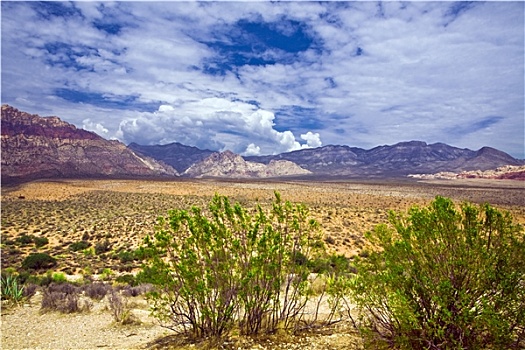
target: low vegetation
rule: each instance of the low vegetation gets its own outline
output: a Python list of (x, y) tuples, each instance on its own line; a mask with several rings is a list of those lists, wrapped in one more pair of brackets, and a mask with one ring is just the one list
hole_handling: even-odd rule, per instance
[[(129, 300), (138, 295), (147, 295), (153, 314), (164, 326), (197, 339), (223, 339), (277, 335), (282, 338), (345, 323), (362, 336), (367, 348), (429, 349), (448, 348), (523, 348), (525, 340), (525, 252), (523, 230), (508, 213), (486, 204), (456, 204), (451, 199), (441, 198), (408, 201), (391, 195), (367, 202), (361, 197), (345, 197), (337, 191), (330, 197), (294, 193), (305, 205), (282, 201), (279, 194), (272, 199), (260, 191), (250, 196), (232, 189), (233, 196), (200, 196), (98, 191), (61, 201), (45, 201), (15, 198), (2, 203), (2, 300), (15, 305), (30, 298), (39, 289), (42, 296), (42, 312), (56, 311), (63, 313), (90, 312), (94, 303), (105, 302), (116, 324), (132, 325), (138, 322)], [(80, 282), (70, 283), (67, 275), (82, 274)], [(523, 223), (523, 206), (512, 209)], [(387, 208), (399, 208), (400, 212), (388, 212)]]

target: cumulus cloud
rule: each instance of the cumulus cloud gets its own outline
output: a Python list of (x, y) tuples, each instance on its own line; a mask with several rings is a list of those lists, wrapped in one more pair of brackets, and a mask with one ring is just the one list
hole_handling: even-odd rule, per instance
[(83, 129), (90, 131), (92, 131), (104, 137), (108, 137), (109, 135), (109, 130), (106, 128), (100, 123), (96, 123), (92, 121), (88, 118), (89, 119), (84, 119), (82, 126)]
[(319, 133), (313, 133), (309, 131), (305, 134), (300, 134), (301, 139), (305, 140), (307, 145), (303, 145), (303, 148), (312, 148), (321, 147), (322, 145), (322, 141), (321, 141)]
[[(179, 103), (176, 107), (169, 105), (161, 105), (158, 110), (152, 113), (144, 113), (138, 117), (124, 120), (120, 124), (121, 137), (128, 142), (134, 141), (145, 144), (179, 142), (184, 144), (191, 145), (206, 149), (221, 150), (229, 149), (246, 155), (280, 153), (300, 149), (301, 145), (290, 130), (280, 131), (276, 130), (274, 122), (275, 116), (272, 112), (261, 109), (254, 104), (217, 97)], [(308, 132), (300, 137), (308, 143), (302, 146), (310, 147), (321, 143), (319, 133)]]

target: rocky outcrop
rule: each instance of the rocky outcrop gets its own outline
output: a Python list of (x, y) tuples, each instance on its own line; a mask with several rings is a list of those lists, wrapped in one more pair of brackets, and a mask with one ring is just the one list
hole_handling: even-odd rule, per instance
[(483, 171), (479, 170), (467, 171), (463, 171), (459, 173), (449, 172), (441, 172), (433, 174), (410, 174), (407, 176), (422, 179), (468, 179), (472, 178), (489, 179), (505, 179), (525, 181), (525, 166), (518, 166), (508, 165), (506, 166), (502, 166), (495, 169), (487, 170)]
[(296, 164), (288, 161), (272, 161), (267, 165), (260, 163), (245, 161), (241, 156), (229, 151), (218, 153), (214, 153), (202, 161), (195, 164), (188, 168), (184, 173), (184, 175), (197, 178), (210, 177), (247, 178), (264, 178), (303, 175), (310, 174), (310, 171), (303, 169)]
[(2, 182), (40, 178), (69, 177), (97, 177), (172, 176), (178, 174), (172, 167), (148, 157), (139, 156), (120, 142), (106, 140), (94, 133), (76, 127), (56, 117), (42, 117), (22, 112), (8, 105), (3, 105), (1, 112), (1, 167)]

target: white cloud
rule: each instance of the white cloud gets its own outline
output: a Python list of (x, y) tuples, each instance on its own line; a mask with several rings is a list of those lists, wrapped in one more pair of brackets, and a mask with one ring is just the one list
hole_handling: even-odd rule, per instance
[[(117, 137), (126, 142), (155, 143), (176, 141), (207, 148), (266, 154), (322, 145), (321, 138), (325, 143), (367, 147), (413, 139), (431, 142), (442, 141), (462, 147), (477, 148), (488, 144), (523, 158), (524, 72), (524, 4), (520, 2), (495, 2), (477, 3), (452, 11), (453, 2), (383, 2), (380, 10), (376, 2), (329, 3), (269, 2), (177, 2), (55, 3), (49, 6), (65, 6), (68, 16), (42, 16), (47, 4), (2, 2), (2, 101), (33, 113), (58, 115), (68, 121), (95, 131), (106, 137)], [(235, 46), (234, 32), (240, 38), (243, 34), (236, 24), (241, 19), (254, 22), (267, 21), (287, 35), (294, 33), (293, 23), (299, 23), (314, 41), (307, 51), (292, 53), (270, 47), (255, 56), (275, 63), (244, 66), (220, 51), (220, 42)], [(489, 128), (463, 128), (465, 134), (449, 133), (451, 125), (473, 125), (490, 116), (502, 117)], [(114, 35), (97, 28), (94, 23), (117, 26)], [(221, 70), (223, 74), (210, 74), (205, 65)], [(285, 116), (278, 113), (283, 110), (291, 111)]]
[(319, 133), (313, 133), (309, 131), (305, 134), (301, 134), (300, 137), (308, 143), (301, 148), (314, 148), (321, 147), (322, 145), (322, 141), (321, 141)]
[(260, 155), (260, 147), (255, 145), (254, 143), (250, 143), (246, 148), (245, 152), (242, 153), (242, 155), (249, 156), (253, 156)]
[[(223, 150), (227, 149), (246, 154), (257, 154), (280, 153), (300, 149), (301, 145), (290, 130), (280, 132), (274, 128), (274, 114), (249, 103), (214, 97), (195, 101), (189, 101), (178, 104), (176, 108), (170, 105), (161, 105), (157, 111), (152, 113), (143, 113), (137, 117), (123, 120), (120, 124), (121, 137), (127, 142), (136, 142), (144, 144), (177, 142), (202, 148)], [(309, 132), (300, 137), (308, 142), (306, 146), (320, 143), (320, 137), (318, 133)]]
[(83, 122), (82, 128), (89, 131), (92, 131), (104, 137), (108, 137), (109, 135), (109, 130), (106, 128), (100, 123), (95, 123), (93, 122), (89, 119), (85, 119)]

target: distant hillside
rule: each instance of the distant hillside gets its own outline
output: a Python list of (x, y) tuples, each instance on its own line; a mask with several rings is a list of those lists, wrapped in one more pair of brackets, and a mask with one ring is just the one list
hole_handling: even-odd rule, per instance
[(197, 178), (206, 177), (250, 178), (265, 178), (274, 177), (293, 176), (310, 174), (310, 171), (303, 169), (296, 164), (286, 160), (272, 161), (267, 165), (260, 163), (245, 161), (241, 156), (229, 151), (212, 154), (202, 161), (194, 164), (185, 171), (184, 175)]
[(1, 174), (3, 183), (19, 180), (28, 179), (62, 177), (113, 177), (136, 176), (146, 177), (171, 176), (178, 174), (173, 168), (148, 157), (139, 156), (118, 141), (108, 141), (94, 133), (80, 129), (55, 117), (42, 117), (22, 112), (8, 105), (3, 105), (1, 111)]
[(272, 160), (287, 159), (318, 175), (333, 176), (348, 176), (352, 177), (369, 176), (402, 176), (416, 173), (433, 173), (443, 171), (486, 170), (506, 165), (522, 165), (523, 161), (518, 160), (505, 153), (486, 146), (478, 151), (458, 148), (441, 143), (429, 144), (419, 141), (411, 141), (391, 145), (379, 146), (368, 150), (343, 146), (335, 146), (331, 145), (313, 149), (307, 149), (269, 156), (257, 156), (245, 157), (250, 161), (266, 163)]
[(207, 150), (202, 150), (196, 147), (188, 146), (178, 143), (172, 143), (164, 145), (160, 145), (146, 146), (132, 143), (127, 146), (137, 153), (163, 162), (173, 167), (180, 173), (182, 173), (187, 170), (190, 166), (203, 160), (212, 154), (215, 151)]

